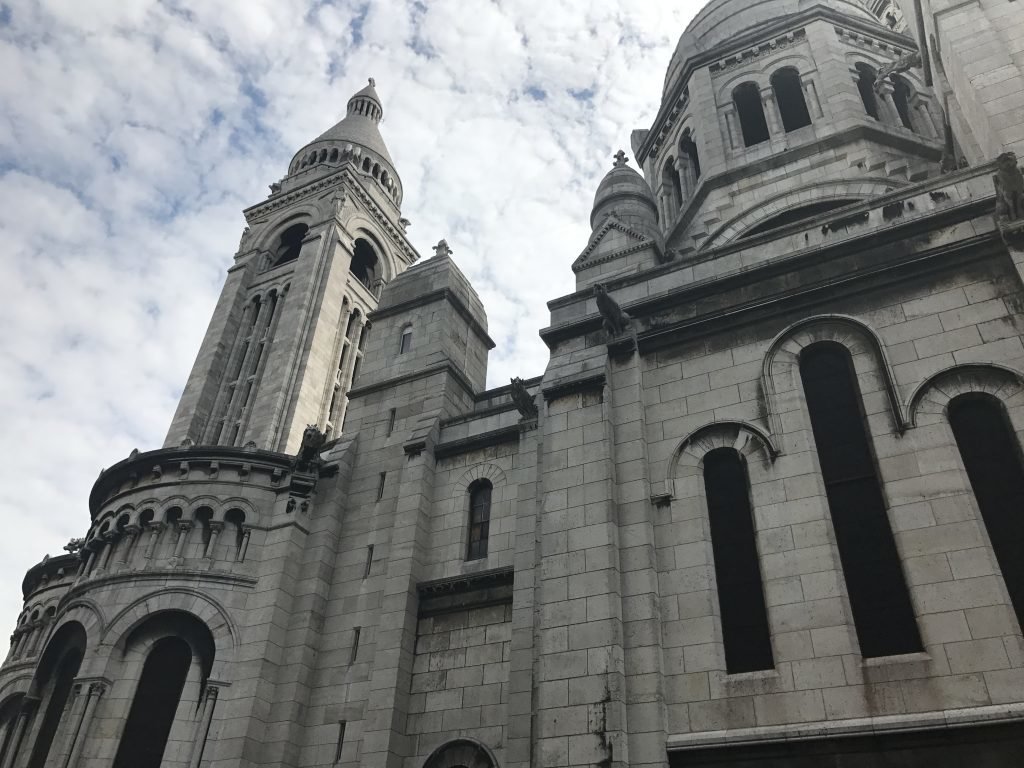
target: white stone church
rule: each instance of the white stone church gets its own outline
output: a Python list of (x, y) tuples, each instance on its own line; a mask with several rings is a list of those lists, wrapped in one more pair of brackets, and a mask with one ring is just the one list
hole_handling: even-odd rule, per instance
[(1014, 152), (1024, 157), (1024, 1), (997, 0), (711, 0), (684, 32), (668, 69), (657, 120), (626, 138), (594, 197), (591, 240), (551, 259), (576, 275), (576, 292), (550, 300), (547, 369), (492, 391), (485, 386), (490, 340), (485, 309), (444, 243), (420, 255), (406, 237), (402, 182), (378, 128), (385, 106), (372, 83), (351, 98), (344, 120), (300, 150), (267, 199), (244, 211), (248, 224), (163, 448), (133, 454), (103, 472), (92, 489), (82, 537), (26, 574), (23, 605), (0, 676), (0, 768), (711, 768), (1013, 768), (1024, 761), (1024, 180)]

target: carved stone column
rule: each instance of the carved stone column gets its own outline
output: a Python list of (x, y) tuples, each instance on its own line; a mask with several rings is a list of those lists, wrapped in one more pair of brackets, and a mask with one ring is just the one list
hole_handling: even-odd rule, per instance
[(150, 534), (144, 554), (144, 560), (149, 561), (154, 557), (158, 541), (162, 532), (166, 528), (166, 524), (162, 522), (146, 524)]
[(206, 687), (202, 710), (193, 740), (193, 748), (189, 763), (189, 768), (199, 768), (208, 737), (209, 730), (219, 693), (220, 687), (216, 685), (208, 683)]
[(172, 558), (172, 565), (176, 565), (181, 560), (182, 554), (187, 538), (189, 532), (193, 526), (191, 521), (178, 521), (177, 526), (178, 536)]
[(209, 521), (210, 533), (210, 537), (204, 554), (204, 558), (212, 560), (213, 558), (218, 538), (224, 527), (224, 523), (219, 521)]
[(894, 86), (891, 81), (885, 80), (875, 86), (880, 115), (882, 121), (889, 125), (897, 127), (903, 127), (902, 121), (897, 110), (893, 100)]
[(248, 527), (243, 527), (243, 534), (240, 546), (236, 555), (236, 562), (243, 562), (245, 559), (251, 536), (252, 528), (247, 526)]
[(133, 524), (125, 527), (124, 532), (125, 541), (116, 565), (123, 569), (130, 566), (135, 547), (137, 543), (138, 537), (142, 529), (137, 525)]
[(91, 725), (99, 700), (107, 690), (106, 684), (102, 682), (93, 682), (89, 684), (86, 702), (78, 726), (75, 730), (71, 750), (65, 768), (76, 768), (82, 751), (90, 733)]
[(766, 86), (761, 92), (761, 100), (768, 127), (770, 138), (785, 133), (774, 89), (772, 86)]
[(730, 147), (734, 151), (738, 151), (744, 148), (744, 142), (739, 127), (736, 111), (734, 104), (731, 103), (724, 108), (724, 123), (726, 134), (726, 139)]
[(682, 200), (679, 201), (681, 209), (690, 198), (694, 191), (693, 177), (690, 160), (686, 155), (680, 153), (675, 162), (675, 170), (679, 178), (682, 195)]
[(929, 138), (936, 139), (941, 138), (941, 132), (937, 127), (933, 119), (929, 106), (929, 100), (919, 94), (915, 94), (910, 105), (915, 115), (916, 119), (915, 123), (923, 134)]
[(814, 80), (808, 75), (801, 75), (800, 81), (802, 86), (806, 103), (812, 119), (818, 119), (823, 118), (823, 110)]
[(26, 699), (19, 714), (15, 727), (14, 733), (11, 739), (8, 751), (4, 757), (3, 762), (0, 768), (12, 768), (16, 757), (20, 749), (32, 711), (38, 702), (38, 699)]

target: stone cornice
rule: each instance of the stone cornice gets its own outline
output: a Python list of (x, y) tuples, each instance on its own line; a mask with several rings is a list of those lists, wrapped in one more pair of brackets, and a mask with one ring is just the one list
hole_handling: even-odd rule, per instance
[(514, 580), (514, 569), (509, 567), (478, 571), (420, 583), (417, 587), (419, 599), (419, 616), (424, 617), (511, 603)]
[(517, 442), (522, 431), (519, 425), (515, 424), (507, 427), (503, 427), (467, 437), (438, 444), (434, 447), (435, 458), (439, 459), (471, 452), (479, 449), (510, 442)]
[(385, 379), (381, 381), (351, 389), (348, 393), (349, 399), (362, 396), (439, 374), (445, 373), (450, 374), (457, 383), (468, 393), (472, 396), (476, 394), (471, 384), (462, 372), (458, 370), (452, 362), (445, 361), (434, 365), (404, 374)]
[(227, 586), (253, 588), (259, 580), (255, 577), (237, 575), (229, 573), (207, 570), (162, 568), (151, 570), (130, 570), (90, 577), (74, 585), (60, 601), (64, 603), (96, 587), (128, 582), (135, 583), (146, 581), (158, 581), (164, 584), (172, 584), (176, 582), (200, 582), (220, 584)]

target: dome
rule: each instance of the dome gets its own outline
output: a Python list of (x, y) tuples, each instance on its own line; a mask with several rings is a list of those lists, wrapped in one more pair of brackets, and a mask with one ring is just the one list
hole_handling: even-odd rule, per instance
[(764, 25), (815, 7), (824, 7), (881, 26), (878, 20), (869, 10), (856, 0), (711, 0), (693, 19), (681, 37), (668, 68), (665, 84), (666, 92), (682, 71), (686, 60), (725, 44), (743, 34), (751, 32)]
[(397, 203), (401, 201), (401, 185), (392, 159), (378, 127), (383, 115), (382, 104), (371, 77), (368, 85), (351, 97), (347, 105), (346, 116), (338, 123), (301, 149), (294, 157), (289, 167), (289, 176), (314, 170), (332, 171), (331, 166), (336, 166), (344, 162), (351, 162), (364, 172), (371, 175)]
[(614, 212), (618, 218), (628, 225), (641, 232), (658, 232), (658, 218), (656, 198), (646, 180), (635, 170), (628, 166), (624, 151), (620, 150), (616, 155), (616, 163), (612, 170), (608, 172), (599, 185), (596, 193), (591, 216), (591, 229), (596, 229), (608, 214)]

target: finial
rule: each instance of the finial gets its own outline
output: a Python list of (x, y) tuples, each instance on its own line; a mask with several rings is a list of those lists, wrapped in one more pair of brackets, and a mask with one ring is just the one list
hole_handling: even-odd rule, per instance
[(614, 168), (621, 168), (625, 167), (629, 161), (624, 151), (620, 149), (614, 156), (615, 161)]
[(441, 239), (436, 246), (432, 247), (436, 256), (441, 257), (451, 256), (452, 252), (446, 240), (445, 239)]
[(375, 87), (375, 79), (371, 76), (368, 80), (368, 82), (370, 87)]

